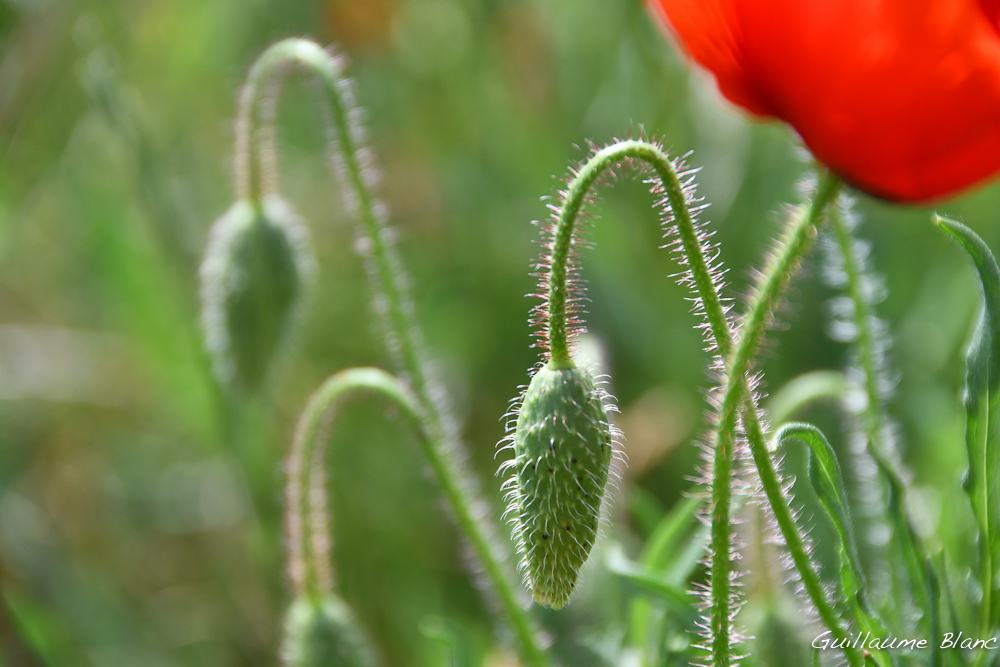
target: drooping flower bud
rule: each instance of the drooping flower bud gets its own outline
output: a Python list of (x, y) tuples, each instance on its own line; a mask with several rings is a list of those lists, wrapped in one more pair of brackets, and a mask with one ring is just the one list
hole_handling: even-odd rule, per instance
[(312, 267), (307, 231), (300, 219), (282, 198), (270, 195), (257, 202), (238, 200), (213, 226), (201, 272), (203, 311), (202, 316), (207, 346), (212, 358), (216, 376), (223, 382), (249, 392), (258, 391), (266, 378), (268, 370), (291, 326), (296, 303)]
[(603, 393), (598, 389), (591, 374), (580, 368), (552, 368), (548, 364), (535, 373), (523, 397), (513, 438), (514, 458), (509, 463), (515, 473), (509, 482), (509, 508), (523, 555), (521, 567), (535, 600), (540, 604), (558, 609), (567, 603), (577, 584), (581, 567), (587, 559), (597, 535), (600, 512), (613, 454), (613, 440)]
[(348, 606), (336, 596), (327, 595), (318, 603), (306, 598), (299, 598), (294, 601), (286, 617), (285, 634), (281, 648), (281, 659), (284, 667), (371, 667), (377, 664), (374, 654)]

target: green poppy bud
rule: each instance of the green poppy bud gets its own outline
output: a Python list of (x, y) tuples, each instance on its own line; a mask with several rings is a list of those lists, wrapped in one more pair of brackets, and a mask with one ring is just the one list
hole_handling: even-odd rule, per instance
[(556, 369), (547, 365), (536, 372), (524, 394), (512, 440), (514, 458), (505, 465), (514, 469), (514, 475), (506, 484), (515, 537), (524, 556), (520, 566), (537, 603), (557, 609), (565, 605), (576, 587), (581, 567), (587, 559), (597, 535), (600, 512), (613, 456), (613, 439), (604, 399), (606, 394), (597, 388), (590, 372), (581, 368)]
[(362, 632), (358, 626), (350, 609), (342, 600), (332, 595), (327, 595), (318, 603), (306, 598), (299, 598), (294, 601), (286, 617), (285, 634), (281, 648), (281, 656), (283, 667), (370, 667), (377, 664), (374, 654)]
[(222, 382), (250, 392), (258, 390), (263, 384), (272, 361), (278, 352), (291, 327), (296, 303), (312, 265), (306, 228), (289, 205), (277, 196), (268, 196), (260, 201), (238, 200), (213, 226), (201, 272), (204, 327), (207, 347), (212, 357), (215, 374)]

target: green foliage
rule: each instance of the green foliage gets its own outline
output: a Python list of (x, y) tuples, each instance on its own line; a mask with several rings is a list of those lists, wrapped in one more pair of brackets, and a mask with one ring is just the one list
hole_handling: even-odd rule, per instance
[[(704, 559), (712, 528), (694, 517), (719, 512), (719, 588), (741, 592), (713, 612), (758, 636), (730, 651), (748, 667), (809, 663), (808, 642), (818, 633), (792, 574), (777, 574), (768, 600), (753, 553), (735, 559), (729, 541), (744, 519), (755, 478), (737, 427), (752, 436), (756, 387), (784, 395), (761, 420), (761, 437), (795, 412), (820, 425), (843, 468), (847, 502), (836, 506), (832, 473), (817, 464), (794, 485), (776, 477), (814, 569), (844, 629), (855, 634), (871, 613), (896, 636), (991, 635), (997, 631), (995, 455), (995, 335), (978, 328), (969, 362), (967, 406), (953, 401), (968, 317), (982, 300), (961, 258), (927, 228), (927, 212), (859, 198), (873, 244), (847, 243), (884, 274), (890, 296), (881, 314), (895, 346), (891, 358), (872, 340), (823, 337), (823, 309), (832, 294), (807, 271), (761, 307), (739, 371), (726, 376), (726, 344), (701, 355), (687, 286), (674, 285), (651, 201), (627, 183), (592, 208), (605, 220), (588, 234), (588, 325), (614, 383), (633, 466), (622, 483), (620, 506), (640, 493), (647, 499), (643, 522), (616, 517), (567, 608), (557, 613), (525, 606), (504, 557), (512, 545), (489, 529), (502, 504), (492, 446), (509, 392), (532, 362), (523, 314), (538, 201), (585, 137), (606, 140), (636, 121), (679, 153), (691, 150), (716, 233), (706, 254), (734, 268), (718, 291), (734, 349), (742, 340), (730, 295), (754, 293), (761, 276), (744, 272), (775, 233), (769, 210), (797, 197), (792, 183), (805, 171), (790, 137), (778, 127), (744, 122), (672, 56), (640, 2), (403, 0), (235, 3), (24, 2), (0, 8), (0, 138), (0, 590), (0, 665), (255, 666), (274, 663), (290, 592), (282, 580), (280, 471), (300, 405), (330, 372), (360, 364), (390, 365), (421, 419), (447, 405), (428, 435), (365, 405), (316, 419), (316, 434), (332, 444), (301, 498), (313, 507), (321, 485), (333, 509), (323, 563), (387, 666), (435, 667), (452, 655), (471, 664), (676, 667), (712, 658), (694, 647), (700, 621), (691, 591), (712, 585)], [(289, 76), (266, 150), (280, 154), (282, 192), (308, 220), (319, 258), (318, 293), (289, 347), (295, 307), (272, 307), (302, 294), (280, 278), (265, 287), (272, 314), (236, 330), (247, 371), (238, 373), (235, 346), (226, 351), (235, 385), (266, 385), (253, 402), (228, 402), (211, 376), (198, 333), (196, 269), (210, 219), (228, 203), (232, 105), (242, 73), (264, 45), (287, 34), (310, 34), (347, 52), (383, 168), (381, 195), (396, 213), (399, 232), (344, 225), (358, 198), (335, 198), (319, 147), (330, 143), (313, 92)], [(874, 462), (875, 503), (862, 499), (837, 404), (811, 402), (816, 395), (838, 400), (878, 455), (894, 421), (901, 455)], [(946, 205), (996, 247), (1000, 191), (993, 186)], [(940, 650), (886, 653), (867, 658), (879, 665), (986, 666), (996, 652)], [(725, 458), (715, 498), (685, 498), (696, 470), (694, 440), (699, 434)], [(715, 417), (702, 418), (700, 386), (731, 381), (733, 438), (717, 440)], [(853, 327), (875, 321), (864, 265), (854, 286), (845, 283), (838, 320)], [(853, 563), (831, 508), (855, 516), (860, 565)], [(410, 311), (385, 309), (388, 278), (419, 298)], [(346, 180), (375, 181), (364, 144), (358, 142)], [(372, 274), (382, 327), (396, 338), (389, 350), (370, 323)], [(399, 346), (421, 324), (432, 356)], [(757, 352), (774, 310), (789, 327), (766, 332), (778, 353)], [(235, 297), (230, 306), (249, 324), (254, 301)], [(983, 271), (988, 254), (970, 237), (963, 241)], [(248, 244), (283, 247), (273, 229)], [(357, 113), (346, 108), (344, 129), (357, 140)], [(866, 581), (870, 613), (849, 592)], [(816, 665), (838, 659), (840, 651), (812, 651)], [(395, 256), (381, 263), (371, 249), (377, 239)], [(854, 350), (847, 375), (838, 372), (847, 341)], [(763, 558), (788, 556), (786, 546), (769, 544)], [(795, 473), (803, 450), (792, 448), (785, 467)], [(297, 265), (287, 250), (270, 255), (286, 268)], [(968, 496), (955, 492), (966, 466)], [(788, 385), (808, 369), (812, 384)], [(470, 446), (462, 456), (455, 423)], [(369, 221), (386, 221), (376, 202)], [(895, 395), (879, 388), (899, 377)], [(303, 616), (331, 617), (317, 606)]]
[(1000, 583), (996, 574), (1000, 555), (1000, 500), (998, 488), (998, 463), (1000, 459), (1000, 348), (1000, 270), (992, 252), (983, 240), (965, 225), (939, 216), (936, 222), (963, 247), (972, 261), (978, 275), (981, 289), (981, 302), (973, 335), (966, 351), (966, 381), (963, 400), (966, 413), (966, 444), (968, 463), (963, 485), (977, 520), (979, 556), (979, 583), (981, 587), (980, 616), (980, 632), (992, 632), (1000, 626)]

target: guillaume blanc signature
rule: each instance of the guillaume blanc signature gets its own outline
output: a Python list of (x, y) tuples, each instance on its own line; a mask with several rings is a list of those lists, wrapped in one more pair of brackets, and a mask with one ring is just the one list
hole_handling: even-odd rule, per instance
[[(813, 640), (812, 647), (823, 650), (848, 648), (872, 650), (916, 650), (928, 648), (930, 644), (929, 640), (925, 638), (919, 639), (914, 638), (884, 637), (873, 636), (871, 632), (852, 634), (845, 638), (839, 639), (831, 637), (831, 631), (825, 631)], [(963, 632), (943, 634), (939, 645), (940, 649), (976, 649), (995, 650), (1000, 648), (997, 637), (981, 638), (966, 637)]]

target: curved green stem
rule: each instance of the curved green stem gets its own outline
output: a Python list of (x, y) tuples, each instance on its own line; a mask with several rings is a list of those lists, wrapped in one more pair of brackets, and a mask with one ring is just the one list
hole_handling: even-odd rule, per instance
[(277, 71), (291, 62), (289, 55), (290, 48), (281, 42), (268, 48), (254, 63), (240, 92), (235, 129), (235, 145), (234, 168), (235, 190), (238, 198), (258, 201), (266, 194), (275, 194), (278, 188), (275, 150), (274, 145), (274, 121), (276, 106)]
[(842, 402), (850, 390), (850, 381), (842, 371), (819, 370), (805, 373), (788, 382), (771, 395), (766, 408), (771, 424), (780, 425), (790, 420), (793, 415), (813, 404), (822, 401)]
[[(629, 140), (617, 142), (597, 152), (575, 175), (566, 191), (556, 218), (549, 262), (547, 336), (551, 363), (559, 367), (572, 366), (567, 330), (568, 275), (576, 221), (589, 191), (604, 172), (624, 161), (637, 160), (648, 164), (656, 174), (655, 194), (662, 195), (673, 216), (690, 273), (719, 352), (724, 356), (728, 355), (732, 342), (730, 326), (716, 286), (716, 277), (703, 250), (697, 227), (689, 209), (684, 186), (670, 157), (657, 145), (645, 141)], [(710, 510), (712, 518), (712, 557), (710, 631), (715, 664), (722, 667), (732, 664), (731, 618), (733, 614), (730, 509), (732, 494), (730, 479), (734, 451), (731, 428), (716, 444), (716, 464), (713, 468), (712, 495)]]
[[(302, 68), (317, 78), (330, 111), (335, 142), (329, 151), (341, 181), (345, 202), (360, 221), (366, 255), (367, 270), (386, 329), (387, 346), (394, 363), (413, 390), (423, 431), (422, 447), (461, 530), (470, 543), (512, 625), (522, 658), (532, 667), (545, 667), (549, 664), (500, 555), (481, 520), (483, 502), (478, 499), (467, 481), (474, 478), (452, 451), (459, 446), (450, 420), (426, 371), (426, 359), (411, 300), (405, 288), (406, 283), (390, 232), (384, 224), (380, 206), (372, 194), (370, 178), (360, 143), (359, 128), (351, 117), (356, 112), (339, 60), (312, 41), (288, 38), (269, 47), (253, 66), (242, 99), (238, 137), (237, 165), (238, 189), (250, 197), (277, 184), (272, 172), (273, 150), (267, 148), (273, 129), (257, 127), (266, 116), (261, 111), (260, 92), (276, 84), (279, 73), (293, 65)], [(255, 136), (263, 137), (264, 141), (254, 141)]]
[(325, 483), (325, 452), (330, 428), (338, 412), (346, 401), (362, 394), (376, 394), (389, 401), (419, 433), (422, 442), (427, 440), (418, 403), (410, 390), (395, 377), (378, 368), (354, 368), (332, 375), (313, 393), (299, 419), (286, 469), (286, 529), (288, 545), (288, 575), (296, 596), (320, 597), (334, 592), (334, 579), (331, 563), (332, 552), (330, 540), (329, 505)]
[[(427, 421), (423, 408), (411, 390), (397, 378), (378, 368), (356, 368), (343, 371), (327, 379), (311, 397), (299, 421), (287, 469), (288, 481), (286, 496), (288, 508), (286, 521), (289, 550), (289, 576), (296, 593), (317, 597), (333, 592), (333, 581), (328, 513), (329, 509), (325, 484), (325, 446), (329, 427), (337, 411), (344, 401), (360, 393), (375, 393), (390, 401), (417, 432), (420, 446), (442, 483), (445, 495), (456, 507), (456, 519), (476, 550), (489, 550), (490, 546), (480, 534), (472, 507), (459, 484), (444, 482), (450, 479), (448, 461), (439, 455), (436, 442), (427, 429)], [(519, 640), (524, 644), (537, 645), (534, 630), (523, 615), (512, 619)], [(516, 594), (510, 586), (497, 590), (504, 606), (518, 606)], [(497, 559), (484, 564), (489, 578), (506, 579)], [(531, 665), (547, 665), (540, 648), (535, 655), (526, 657)]]
[(603, 173), (624, 160), (641, 160), (652, 167), (661, 183), (670, 208), (673, 213), (693, 278), (704, 301), (705, 314), (717, 341), (729, 340), (729, 326), (724, 309), (714, 287), (713, 275), (699, 242), (697, 229), (687, 204), (684, 188), (671, 159), (659, 146), (649, 142), (637, 140), (627, 140), (614, 143), (595, 153), (575, 174), (564, 195), (555, 222), (548, 273), (548, 299), (547, 335), (550, 358), (555, 367), (572, 366), (567, 326), (568, 273), (577, 219), (589, 192)]
[[(567, 337), (568, 273), (575, 223), (587, 193), (604, 171), (627, 158), (646, 162), (654, 169), (677, 224), (678, 236), (716, 346), (726, 362), (727, 382), (722, 399), (715, 439), (712, 470), (710, 512), (711, 516), (710, 649), (717, 667), (732, 665), (732, 579), (731, 486), (737, 407), (742, 403), (747, 440), (763, 488), (809, 596), (821, 618), (836, 638), (846, 638), (846, 633), (821, 584), (783, 491), (780, 477), (770, 457), (754, 394), (746, 383), (752, 361), (774, 307), (816, 234), (817, 226), (842, 187), (839, 178), (826, 172), (809, 207), (801, 209), (764, 270), (735, 344), (716, 284), (688, 206), (685, 193), (672, 161), (658, 146), (641, 141), (622, 141), (599, 151), (576, 173), (567, 190), (557, 216), (550, 257), (547, 331), (551, 361), (558, 365), (572, 364)], [(861, 665), (861, 655), (848, 647), (845, 651), (850, 665)]]

